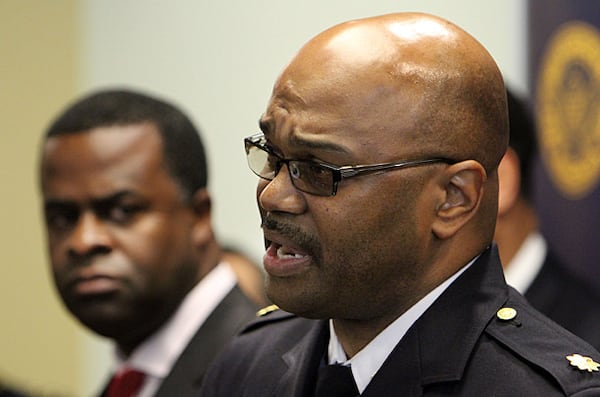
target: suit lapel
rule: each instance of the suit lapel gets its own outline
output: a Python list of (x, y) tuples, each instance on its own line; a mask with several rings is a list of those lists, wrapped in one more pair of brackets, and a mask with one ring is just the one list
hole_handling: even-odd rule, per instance
[(180, 397), (197, 395), (204, 375), (217, 354), (240, 329), (244, 325), (255, 317), (256, 308), (243, 294), (236, 285), (211, 314), (197, 332), (176, 362), (168, 376), (162, 383), (155, 397), (167, 397), (176, 396)]

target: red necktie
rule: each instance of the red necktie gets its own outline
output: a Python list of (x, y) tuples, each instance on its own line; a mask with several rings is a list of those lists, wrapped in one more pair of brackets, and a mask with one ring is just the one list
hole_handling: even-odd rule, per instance
[(145, 373), (129, 368), (127, 368), (114, 375), (108, 387), (106, 397), (130, 397), (135, 396), (140, 389), (145, 377)]

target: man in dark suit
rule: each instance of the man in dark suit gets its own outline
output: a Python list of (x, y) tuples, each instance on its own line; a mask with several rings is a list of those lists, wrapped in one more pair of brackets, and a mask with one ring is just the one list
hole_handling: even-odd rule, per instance
[(214, 363), (205, 380), (201, 396), (435, 396), (598, 395), (600, 391), (600, 353), (532, 308), (521, 295), (506, 285), (493, 236), (498, 204), (498, 166), (508, 143), (508, 120), (504, 81), (492, 57), (473, 37), (448, 21), (425, 14), (401, 13), (346, 22), (317, 35), (298, 52), (276, 81), (268, 106), (260, 121), (261, 132), (244, 140), (250, 168), (260, 177), (257, 193), (267, 251), (264, 257), (267, 296), (283, 310), (269, 313), (245, 329)]
[(534, 307), (564, 327), (592, 344), (596, 349), (600, 349), (600, 294), (572, 273), (553, 252), (539, 230), (539, 221), (533, 205), (531, 175), (537, 148), (535, 125), (530, 110), (522, 99), (509, 90), (507, 94), (510, 125), (510, 136), (509, 147), (499, 166), (499, 206), (495, 237), (504, 268), (507, 282), (523, 294)]
[[(41, 184), (49, 252), (55, 284), (67, 308), (81, 323), (100, 335), (113, 339), (116, 344), (115, 376), (103, 394), (110, 396), (189, 396), (197, 393), (204, 373), (213, 358), (242, 325), (255, 316), (256, 307), (238, 287), (234, 271), (221, 257), (222, 251), (211, 226), (211, 200), (207, 187), (207, 168), (204, 149), (197, 130), (182, 112), (170, 104), (140, 93), (121, 90), (109, 90), (95, 93), (76, 102), (59, 115), (46, 132), (41, 151)], [(120, 390), (121, 385), (130, 391)]]

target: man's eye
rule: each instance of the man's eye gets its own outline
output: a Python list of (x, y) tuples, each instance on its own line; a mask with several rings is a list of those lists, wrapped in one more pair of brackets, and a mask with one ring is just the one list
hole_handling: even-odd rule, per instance
[(330, 174), (330, 170), (322, 166), (314, 164), (311, 170), (311, 171), (313, 174), (321, 176), (327, 176)]
[(316, 163), (308, 161), (299, 161), (295, 162), (291, 162), (289, 166), (292, 177), (296, 179), (304, 179), (308, 182), (315, 182), (319, 183), (324, 180), (326, 181), (331, 179), (331, 172), (326, 168)]
[(45, 209), (45, 220), (48, 228), (55, 230), (67, 230), (73, 227), (77, 223), (79, 216), (79, 211), (75, 209), (69, 208), (60, 208), (53, 207)]
[(328, 169), (316, 163), (307, 162), (305, 168), (304, 173), (312, 178), (319, 179), (317, 180), (327, 179), (330, 177), (331, 173)]
[(289, 166), (289, 171), (293, 179), (301, 179), (302, 175), (305, 174), (301, 170), (301, 166), (296, 162), (290, 162), (288, 166)]
[(109, 220), (119, 223), (126, 223), (132, 220), (143, 208), (139, 205), (135, 205), (130, 204), (126, 205), (118, 205), (111, 207), (107, 214), (106, 214)]

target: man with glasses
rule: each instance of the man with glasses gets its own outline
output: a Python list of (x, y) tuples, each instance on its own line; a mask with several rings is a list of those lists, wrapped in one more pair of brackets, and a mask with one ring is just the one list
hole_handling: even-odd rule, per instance
[(265, 315), (237, 337), (208, 373), (202, 396), (442, 396), (592, 395), (600, 393), (599, 353), (531, 308), (521, 296), (505, 284), (493, 237), (498, 195), (497, 167), (507, 147), (508, 127), (504, 82), (494, 60), (476, 40), (452, 23), (426, 14), (402, 13), (342, 23), (316, 36), (299, 51), (277, 80), (260, 125), (262, 132), (244, 140), (250, 168), (260, 177), (257, 194), (266, 248), (264, 259), (267, 296), (282, 309)]

